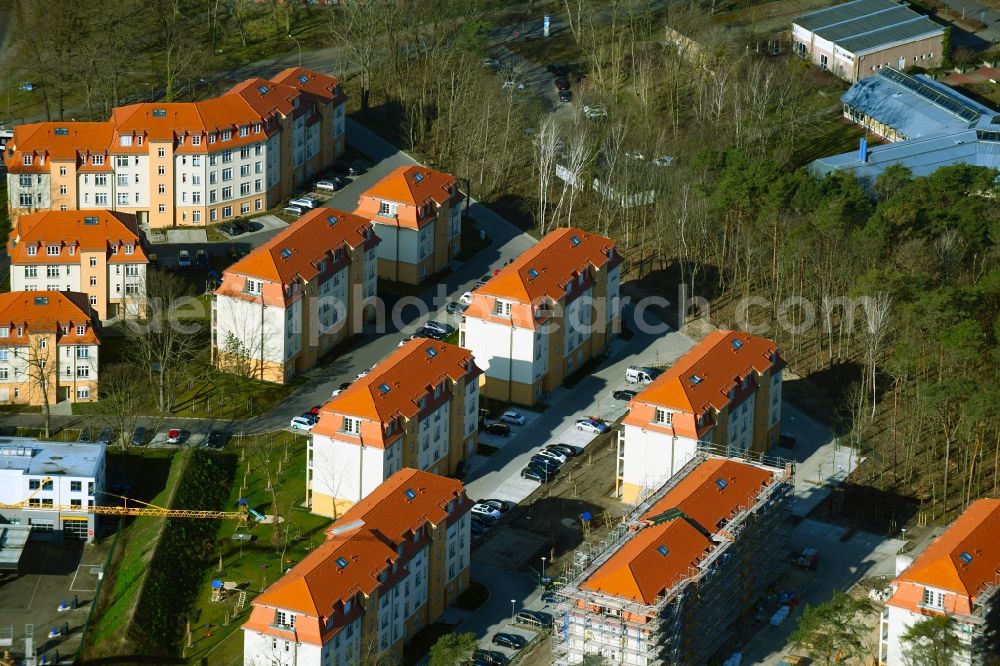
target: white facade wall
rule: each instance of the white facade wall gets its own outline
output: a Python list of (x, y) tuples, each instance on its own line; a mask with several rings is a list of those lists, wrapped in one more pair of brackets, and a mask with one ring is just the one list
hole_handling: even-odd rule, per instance
[[(98, 380), (98, 345), (58, 345), (56, 350), (49, 350), (50, 357), (57, 365), (55, 378), (63, 385), (71, 385), (74, 378), (84, 382)], [(32, 349), (27, 346), (0, 347), (0, 402), (7, 402), (21, 396), (15, 396), (14, 385), (19, 385), (31, 379), (29, 364)], [(56, 396), (52, 395), (49, 400), (54, 400)]]
[[(313, 492), (354, 501), (358, 501), (368, 495), (389, 476), (386, 452), (381, 448), (369, 446), (362, 447), (354, 443), (316, 434), (312, 436), (312, 446)], [(393, 466), (399, 465), (401, 458), (397, 451), (393, 451)], [(397, 449), (401, 446), (398, 442), (392, 446)]]
[(446, 583), (455, 579), (470, 562), (471, 541), (470, 522), (470, 515), (467, 511), (461, 518), (448, 527), (446, 534), (446, 558), (445, 565)]
[[(106, 281), (108, 291), (107, 298), (111, 300), (120, 300), (124, 298), (136, 299), (141, 298), (145, 291), (147, 266), (143, 264), (128, 264), (114, 263), (107, 266), (108, 275)], [(80, 288), (79, 281), (79, 270), (73, 272), (77, 275), (75, 291), (84, 291), (90, 288), (88, 283), (85, 288)]]
[(464, 418), (464, 436), (469, 439), (466, 445), (465, 457), (475, 452), (475, 441), (469, 437), (478, 429), (479, 401), (479, 385), (477, 381), (473, 380), (467, 380), (465, 402), (466, 412)]
[[(509, 380), (527, 384), (533, 383), (536, 376), (535, 369), (535, 331), (468, 317), (465, 322), (465, 341), (464, 346), (472, 351), (477, 365), (485, 371), (487, 377), (505, 381)], [(547, 359), (547, 353), (541, 356)]]
[[(593, 332), (594, 316), (594, 308), (597, 304), (593, 300), (593, 289), (588, 287), (579, 297), (575, 299), (566, 307), (562, 324), (565, 328), (563, 357), (568, 358), (573, 351), (589, 340)], [(579, 358), (573, 360), (578, 364), (582, 361), (582, 353)]]
[(624, 424), (624, 460), (622, 468), (622, 482), (643, 487), (658, 487), (680, 470), (687, 462), (693, 458), (697, 450), (698, 440), (686, 437), (674, 436), (632, 425)]
[(377, 293), (377, 267), (376, 248), (366, 250), (365, 264), (364, 291), (363, 299), (367, 301), (376, 297)]
[(8, 197), (12, 206), (37, 210), (45, 210), (50, 208), (51, 204), (50, 177), (49, 173), (27, 174), (7, 173)]
[[(80, 274), (79, 265), (74, 263), (56, 264), (39, 263), (31, 265), (10, 265), (11, 291), (39, 291), (49, 289), (59, 291), (80, 291)], [(44, 261), (44, 248), (40, 248), (40, 258)], [(29, 277), (30, 269), (33, 269), (34, 277)]]
[(271, 306), (265, 306), (238, 298), (222, 295), (217, 295), (213, 304), (215, 312), (215, 337), (217, 348), (224, 351), (228, 333), (232, 333), (246, 347), (255, 350), (254, 358), (260, 358), (261, 339), (263, 336), (263, 352), (264, 360), (282, 364), (286, 358), (286, 328), (289, 324), (286, 314), (286, 310)]
[[(151, 180), (149, 174), (150, 162), (147, 154), (110, 155), (113, 172), (112, 192), (113, 204), (107, 208), (117, 209), (142, 207), (147, 209), (151, 203), (151, 195), (149, 191), (149, 187)], [(82, 204), (83, 174), (78, 174), (77, 178), (78, 196), (78, 207)]]

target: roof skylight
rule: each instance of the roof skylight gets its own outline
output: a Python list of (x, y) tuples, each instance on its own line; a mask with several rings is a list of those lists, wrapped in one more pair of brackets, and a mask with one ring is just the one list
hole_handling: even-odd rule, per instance
[(382, 394), (386, 394), (390, 392), (391, 388), (387, 383), (382, 383), (378, 387)]
[(728, 486), (728, 482), (723, 478), (719, 478), (714, 481), (720, 491), (725, 490)]
[(290, 258), (292, 256), (292, 252), (291, 250), (287, 248), (283, 248), (280, 253), (283, 258), (286, 259)]
[(261, 95), (265, 95), (269, 92), (269, 88), (265, 85), (258, 86), (258, 90)]
[(743, 341), (737, 338), (734, 338), (731, 342), (732, 347), (736, 350), (739, 350), (743, 345)]
[(95, 216), (87, 216), (83, 218), (83, 223), (86, 225), (98, 225), (100, 220)]
[(427, 355), (432, 358), (436, 356), (438, 352), (437, 351), (436, 349), (432, 347), (428, 347), (426, 351)]
[(666, 556), (669, 552), (668, 548), (664, 545), (659, 545), (661, 546), (658, 546), (657, 550), (661, 556)]
[(529, 268), (528, 273), (529, 277), (533, 279), (538, 278), (539, 274), (537, 270), (533, 268)]
[(40, 306), (47, 305), (49, 301), (47, 296), (38, 296), (34, 298), (34, 305)]
[(333, 225), (337, 223), (338, 222), (338, 218), (337, 217), (333, 215), (329, 215), (327, 219), (328, 223), (328, 224)]
[(152, 111), (153, 117), (160, 118), (166, 118), (166, 109), (161, 108), (157, 108)]
[(69, 132), (67, 127), (58, 127), (54, 129), (54, 134), (57, 136), (68, 136)]
[(964, 564), (968, 565), (973, 561), (973, 557), (968, 551), (964, 551), (960, 554), (960, 558)]
[(692, 385), (696, 385), (702, 382), (703, 378), (696, 374), (695, 374), (690, 377), (690, 380)]
[(343, 569), (348, 565), (348, 561), (344, 558), (339, 556), (336, 560), (336, 565), (337, 563), (338, 568)]
[(578, 236), (574, 235), (570, 239), (573, 246), (578, 246), (582, 242), (580, 238)]
[(308, 75), (303, 74), (299, 74), (298, 79), (299, 83), (304, 85), (304, 84), (308, 83), (309, 79)]
[(412, 489), (408, 488), (405, 492), (405, 496), (410, 500), (414, 500), (417, 496), (416, 492)]
[(424, 175), (422, 173), (418, 172), (414, 174), (414, 180), (416, 183), (420, 183), (424, 179)]

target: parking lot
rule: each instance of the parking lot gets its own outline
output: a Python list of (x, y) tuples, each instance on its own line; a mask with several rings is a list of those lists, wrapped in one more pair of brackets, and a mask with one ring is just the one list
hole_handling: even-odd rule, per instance
[[(31, 625), (35, 651), (40, 656), (45, 655), (51, 664), (58, 653), (60, 659), (73, 656), (79, 647), (81, 630), (97, 587), (99, 573), (106, 559), (112, 540), (108, 539), (98, 545), (87, 545), (76, 542), (49, 541), (35, 538), (28, 541), (22, 560), (22, 574), (0, 581), (0, 637), (9, 629), (13, 631), (12, 652), (23, 655), (27, 625)], [(75, 595), (77, 602), (77, 609), (60, 610), (61, 603), (70, 606)], [(68, 632), (63, 634), (64, 625), (68, 625)], [(51, 635), (55, 628), (57, 635)]]

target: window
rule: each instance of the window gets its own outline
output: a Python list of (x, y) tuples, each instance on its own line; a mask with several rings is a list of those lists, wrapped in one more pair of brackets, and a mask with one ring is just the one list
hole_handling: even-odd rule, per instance
[(216, 141), (217, 137), (216, 133), (210, 133), (208, 136), (208, 140), (209, 144), (214, 144)]
[(70, 505), (71, 509), (74, 509), (79, 510), (82, 506), (81, 502), (83, 501), (79, 499), (71, 499), (70, 501)]
[(231, 185), (226, 187), (222, 188), (222, 199), (227, 200), (232, 198), (232, 189)]
[(344, 418), (343, 428), (344, 432), (356, 434), (359, 434), (360, 430), (360, 419), (356, 419), (348, 417)]
[[(37, 272), (38, 266), (27, 266), (25, 269), (25, 278), (37, 278)], [(2, 336), (6, 338), (6, 335)]]
[(126, 244), (125, 247), (125, 255), (132, 255), (134, 251), (134, 245), (132, 244)]
[(8, 380), (9, 378), (9, 373), (8, 368), (4, 367), (0, 367), (0, 380)]
[(250, 157), (251, 155), (251, 151), (250, 147), (245, 147), (241, 149), (240, 155), (241, 159), (246, 159)]
[[(201, 136), (199, 135), (193, 135), (191, 138), (191, 142), (193, 146), (197, 146), (201, 144)], [(196, 157), (192, 159), (198, 159), (200, 162), (200, 158)]]
[(247, 278), (247, 289), (248, 293), (255, 294), (260, 294), (262, 289), (262, 281)]
[(232, 168), (224, 168), (222, 171), (222, 181), (224, 182), (232, 180), (233, 174)]
[(250, 166), (249, 164), (245, 164), (240, 167), (241, 177), (246, 177), (250, 175)]
[(231, 139), (232, 134), (230, 130), (224, 130), (221, 134), (221, 140), (223, 141), (227, 141)]
[(58, 256), (60, 253), (60, 245), (47, 245), (47, 255), (52, 256)]
[(944, 593), (932, 590), (932, 589), (925, 587), (923, 593), (921, 604), (926, 607), (943, 609), (944, 605)]
[(89, 378), (89, 370), (90, 370), (89, 366), (79, 366), (76, 370), (76, 377), (82, 379)]
[(92, 294), (89, 298), (90, 304), (91, 306), (96, 307), (97, 305), (97, 297), (93, 295)]
[(60, 168), (59, 166), (59, 175), (62, 176), (66, 176), (67, 174), (67, 169), (65, 166), (61, 166)]
[(263, 163), (260, 161), (256, 161), (254, 167), (254, 172), (258, 174), (263, 173)]
[(97, 265), (97, 258), (92, 256), (91, 258), (90, 256), (89, 263), (90, 267), (96, 267)]
[[(199, 211), (193, 211), (192, 214), (192, 221), (198, 223), (202, 222), (201, 221), (201, 212)], [(197, 202), (196, 200), (196, 203), (200, 203), (200, 195)]]
[(497, 299), (494, 306), (493, 314), (504, 317), (511, 317), (511, 303)]
[(159, 176), (164, 176), (165, 174), (165, 167), (161, 165), (161, 166), (158, 167), (157, 172)]
[(25, 208), (31, 207), (33, 204), (33, 198), (31, 194), (21, 193), (19, 195), (19, 203), (20, 207)]
[(397, 210), (397, 204), (384, 201), (380, 203), (379, 214), (383, 216), (392, 216), (396, 214)]
[(76, 389), (76, 395), (78, 400), (82, 400), (89, 399), (90, 395), (89, 394), (89, 388), (85, 387)]
[(68, 190), (66, 185), (60, 185), (59, 188), (59, 194), (63, 196), (67, 194)]
[(92, 155), (92, 164), (95, 166), (102, 166), (104, 163), (104, 155)]
[(217, 180), (217, 173), (213, 171), (209, 173), (209, 184), (216, 184)]
[(82, 481), (71, 481), (71, 486), (70, 488), (71, 492), (82, 492)]
[(47, 270), (46, 273), (48, 278), (58, 278), (60, 273), (59, 266), (47, 266)]
[(166, 208), (165, 204), (159, 204), (158, 207), (158, 212), (160, 213), (164, 213), (166, 212)]
[(655, 418), (656, 422), (669, 425), (672, 423), (672, 412), (670, 412), (661, 408), (657, 408), (656, 411)]
[(251, 185), (248, 181), (241, 184), (240, 189), (241, 196), (249, 195), (251, 191)]
[(245, 137), (249, 135), (249, 130), (250, 130), (249, 126), (241, 126), (239, 129), (239, 136), (241, 137)]
[(224, 219), (232, 216), (232, 207), (230, 206), (226, 206), (222, 208), (222, 216)]
[(262, 184), (262, 180), (257, 178), (254, 182), (255, 193), (256, 192), (260, 193), (263, 189)]
[[(23, 155), (22, 162), (23, 165), (27, 166), (31, 166), (33, 162), (33, 158), (32, 155)], [(30, 175), (29, 177), (29, 184), (30, 182)]]
[(290, 613), (278, 610), (280, 611), (276, 611), (276, 618), (275, 623), (277, 626), (290, 628), (294, 627), (295, 615)]
[(100, 192), (95, 194), (95, 205), (102, 206), (107, 206), (109, 197), (107, 192)]
[(159, 184), (158, 187), (158, 194), (165, 194), (165, 184)]
[(165, 157), (165, 148), (161, 147), (157, 149), (157, 155), (160, 159), (161, 158)]

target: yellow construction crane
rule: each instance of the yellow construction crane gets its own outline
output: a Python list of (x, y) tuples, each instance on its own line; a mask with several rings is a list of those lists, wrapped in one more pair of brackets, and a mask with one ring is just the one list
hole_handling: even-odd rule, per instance
[[(238, 511), (220, 511), (177, 509), (168, 509), (137, 500), (105, 492), (104, 493), (124, 500), (124, 506), (104, 506), (92, 504), (86, 507), (59, 504), (43, 505), (30, 505), (30, 500), (48, 484), (53, 481), (50, 477), (45, 477), (38, 488), (26, 499), (17, 503), (0, 503), (0, 509), (71, 512), (104, 515), (127, 516), (149, 516), (167, 518), (235, 519), (242, 522), (248, 520), (248, 507), (242, 503)], [(138, 507), (128, 505), (129, 501), (143, 505)]]

